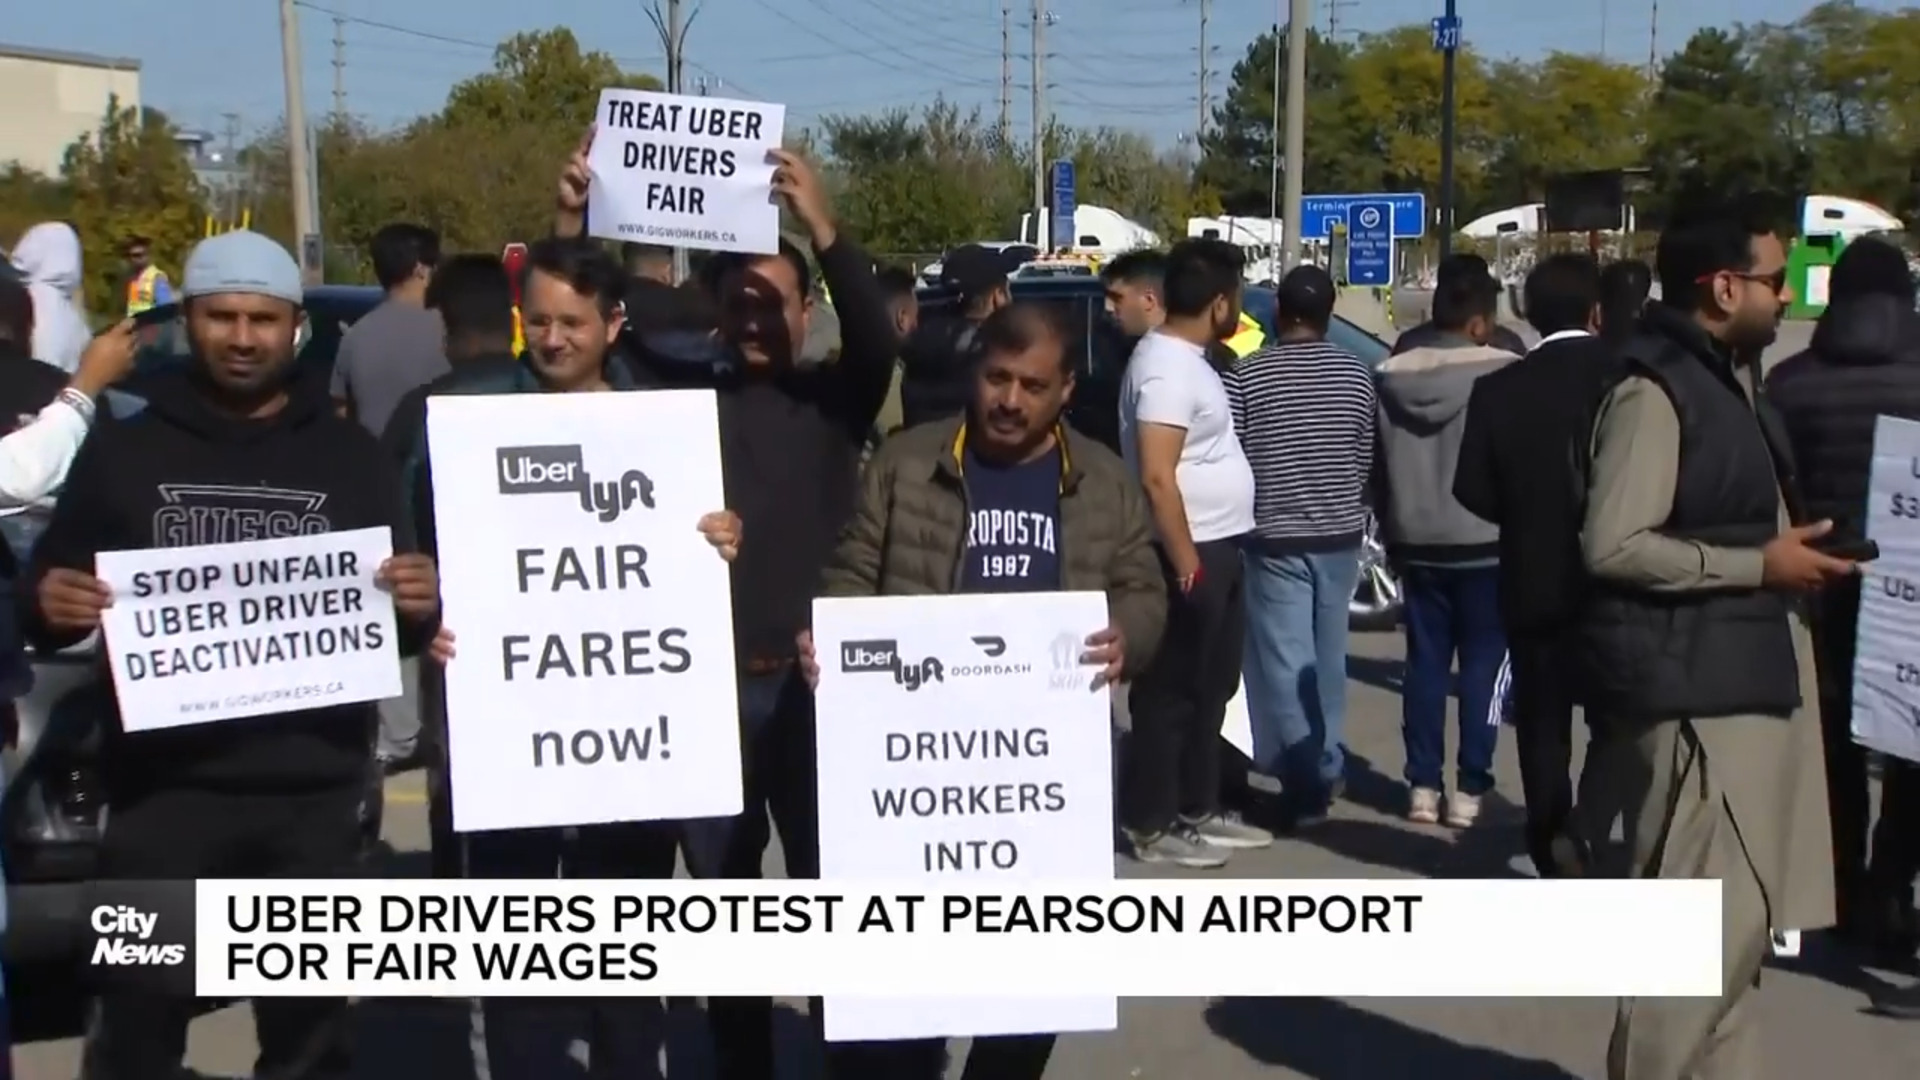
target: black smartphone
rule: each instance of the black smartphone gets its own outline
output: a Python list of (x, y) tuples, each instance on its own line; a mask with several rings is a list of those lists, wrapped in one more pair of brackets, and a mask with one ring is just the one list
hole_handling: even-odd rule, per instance
[(1816, 549), (1829, 556), (1854, 562), (1871, 562), (1879, 557), (1880, 551), (1876, 542), (1870, 539), (1852, 538), (1845, 538), (1829, 541), (1825, 537), (1814, 545)]
[(177, 302), (153, 306), (133, 316), (135, 330), (142, 330), (172, 323), (180, 316), (181, 310)]

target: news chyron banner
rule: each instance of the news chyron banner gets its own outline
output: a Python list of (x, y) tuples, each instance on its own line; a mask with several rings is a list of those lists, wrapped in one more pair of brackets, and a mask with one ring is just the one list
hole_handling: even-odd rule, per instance
[(178, 890), (141, 897), (114, 893), (91, 911), (101, 963), (193, 971), (195, 992), (206, 997), (766, 996), (949, 999), (1083, 999), (1115, 996), (1716, 997), (1721, 993), (1720, 882), (1587, 880), (978, 882), (967, 888), (927, 888), (923, 882), (471, 881), (207, 880), (192, 886), (191, 934), (182, 934)]

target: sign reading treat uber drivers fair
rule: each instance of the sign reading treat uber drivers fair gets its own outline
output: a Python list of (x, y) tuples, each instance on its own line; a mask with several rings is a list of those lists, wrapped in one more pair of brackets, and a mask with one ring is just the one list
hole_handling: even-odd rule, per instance
[(606, 239), (706, 250), (772, 254), (778, 250), (780, 212), (771, 188), (775, 167), (769, 153), (782, 145), (785, 105), (624, 89), (602, 90), (589, 160), (591, 175), (588, 208), (588, 233)]
[[(714, 393), (690, 391), (432, 397), (427, 422), (445, 624), (457, 634), (457, 653), (445, 672), (454, 827), (460, 832), (731, 815), (743, 808), (729, 568), (697, 529), (700, 517), (725, 508)], [(771, 528), (744, 543), (781, 543)]]
[[(1110, 690), (1093, 685), (1096, 671), (1082, 662), (1086, 638), (1109, 622), (1105, 595), (1088, 592), (819, 600), (813, 614), (819, 666), (817, 745), (821, 874), (823, 880), (923, 881), (931, 889), (976, 885), (1015, 888), (1018, 881), (1109, 881), (1113, 878)], [(833, 1041), (1110, 1030), (1118, 1025), (1114, 996), (1025, 999), (1012, 990), (992, 998), (826, 998), (826, 1037)]]
[(233, 543), (98, 553), (94, 573), (110, 588), (114, 602), (101, 616), (124, 731), (135, 732), (380, 700), (402, 694), (393, 602), (376, 584), (377, 569), (391, 554), (391, 531), (377, 528)]

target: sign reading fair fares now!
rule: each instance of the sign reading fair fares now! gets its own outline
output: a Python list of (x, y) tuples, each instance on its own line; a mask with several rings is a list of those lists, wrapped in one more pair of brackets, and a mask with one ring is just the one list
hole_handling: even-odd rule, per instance
[[(427, 426), (437, 532), (448, 539), (438, 552), (445, 624), (457, 634), (458, 652), (445, 671), (454, 827), (459, 832), (733, 815), (743, 806), (729, 570), (697, 528), (700, 518), (724, 508), (716, 402), (711, 390), (430, 397)], [(782, 542), (771, 528), (760, 543)]]
[[(1097, 670), (1081, 663), (1086, 638), (1109, 624), (1106, 596), (1089, 592), (817, 600), (813, 623), (819, 665), (817, 747), (822, 880), (923, 881), (927, 887), (1007, 887), (1033, 880), (1112, 881), (1111, 691), (1093, 684)], [(1025, 999), (1014, 989), (996, 998), (826, 998), (825, 1033), (833, 1041), (1111, 1030), (1117, 1026), (1117, 999), (1111, 996)]]
[(782, 146), (785, 105), (612, 88), (602, 90), (589, 159), (591, 178), (588, 207), (588, 232), (599, 238), (705, 250), (769, 254), (779, 251), (779, 208), (771, 188), (775, 165), (769, 153)]
[(375, 583), (379, 566), (391, 555), (391, 533), (386, 527), (234, 543), (98, 553), (94, 572), (110, 589), (115, 601), (101, 616), (123, 728), (130, 733), (399, 697), (402, 691), (393, 602)]

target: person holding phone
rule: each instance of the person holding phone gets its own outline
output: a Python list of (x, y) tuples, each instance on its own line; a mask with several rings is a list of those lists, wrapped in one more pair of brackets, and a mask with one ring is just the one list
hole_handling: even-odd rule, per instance
[(1806, 600), (1855, 576), (1857, 563), (1818, 550), (1835, 523), (1807, 517), (1780, 422), (1760, 390), (1759, 360), (1791, 299), (1785, 248), (1770, 208), (1742, 201), (1677, 211), (1659, 241), (1656, 265), (1663, 299), (1647, 307), (1639, 332), (1620, 347), (1627, 373), (1607, 395), (1593, 425), (1581, 542), (1583, 563), (1595, 581), (1580, 609), (1571, 658), (1589, 715), (1598, 717), (1583, 781), (1624, 812), (1624, 842), (1600, 870), (1618, 876), (1722, 881), (1723, 992), (1719, 998), (1639, 998), (1620, 1001), (1608, 1053), (1608, 1080), (1679, 1080), (1691, 1076), (1752, 1076), (1757, 1070), (1751, 993), (1771, 952), (1773, 928), (1819, 929), (1834, 921), (1821, 739)]

